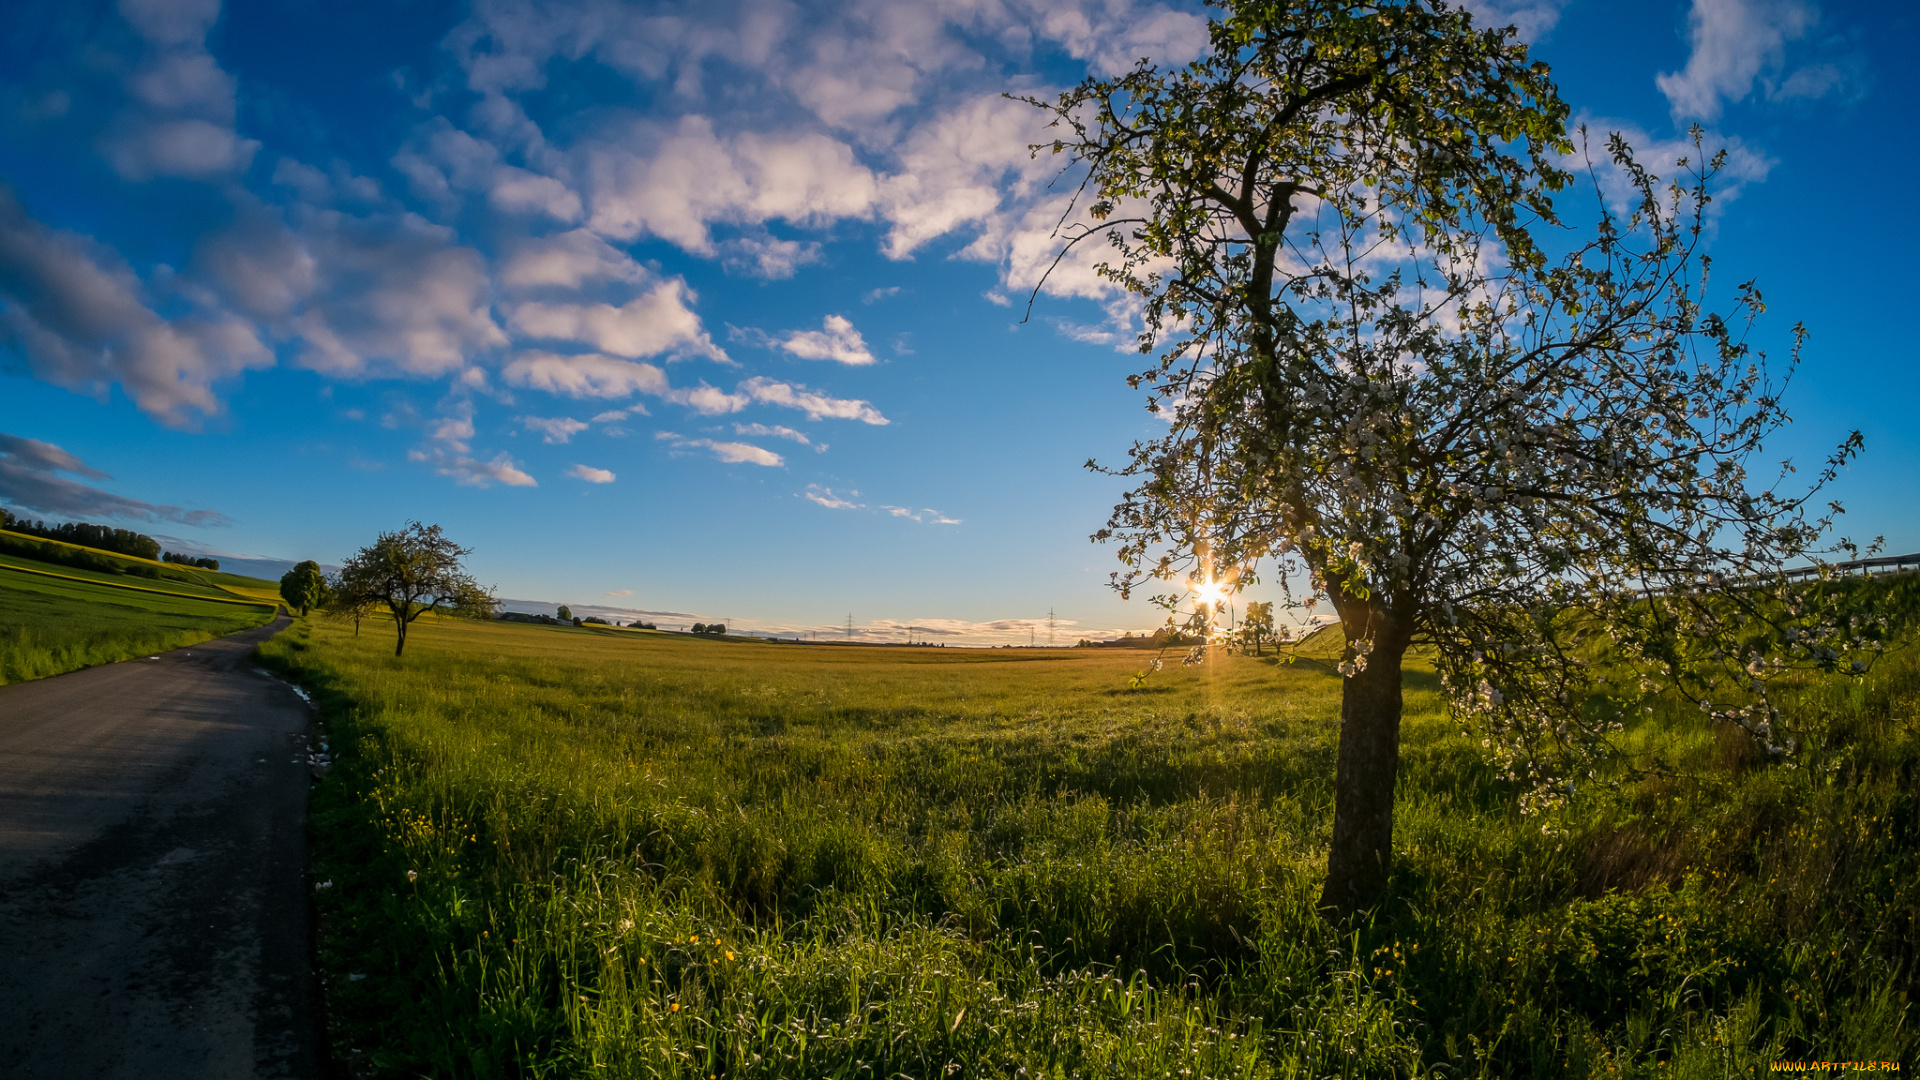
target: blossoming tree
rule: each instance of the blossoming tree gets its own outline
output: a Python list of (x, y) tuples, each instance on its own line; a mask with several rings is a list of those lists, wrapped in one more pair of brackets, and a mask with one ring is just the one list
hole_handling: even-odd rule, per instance
[[(1666, 181), (1641, 166), (1617, 136), (1590, 175), (1598, 197), (1591, 234), (1564, 228), (1553, 207), (1579, 156), (1550, 76), (1509, 30), (1481, 28), (1441, 0), (1284, 0), (1227, 4), (1201, 60), (1169, 71), (1147, 64), (1036, 104), (1052, 112), (1058, 152), (1083, 169), (1087, 225), (1065, 240), (1112, 245), (1101, 272), (1138, 298), (1150, 368), (1130, 379), (1170, 424), (1165, 437), (1135, 445), (1123, 473), (1138, 480), (1097, 538), (1119, 542), (1123, 594), (1150, 580), (1248, 583), (1264, 565), (1297, 607), (1328, 599), (1348, 638), (1325, 909), (1348, 914), (1384, 897), (1391, 851), (1403, 660), (1412, 646), (1433, 646), (1455, 717), (1477, 728), (1530, 810), (1564, 796), (1647, 690), (1688, 695), (1713, 716), (1782, 749), (1765, 679), (1781, 662), (1844, 663), (1842, 617), (1813, 590), (1789, 587), (1781, 564), (1812, 552), (1836, 510), (1755, 486), (1746, 466), (1785, 417), (1764, 357), (1745, 340), (1761, 297), (1749, 283), (1709, 311), (1702, 224), (1718, 159), (1683, 158)], [(1860, 445), (1856, 433), (1811, 485), (1816, 491)]]

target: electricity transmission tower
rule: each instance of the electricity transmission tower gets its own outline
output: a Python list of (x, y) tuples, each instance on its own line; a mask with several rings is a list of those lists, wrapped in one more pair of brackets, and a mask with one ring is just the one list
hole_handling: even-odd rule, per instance
[(845, 631), (847, 640), (851, 641), (853, 634), (853, 615), (849, 613), (846, 620)]
[(1048, 618), (1049, 636), (1049, 648), (1055, 647), (1055, 642), (1056, 620), (1054, 610), (1050, 607)]

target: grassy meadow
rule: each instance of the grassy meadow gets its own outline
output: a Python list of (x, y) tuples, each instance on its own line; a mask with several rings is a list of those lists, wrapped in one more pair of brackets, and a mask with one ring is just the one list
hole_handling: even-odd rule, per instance
[(75, 579), (86, 575), (58, 566), (44, 567), (67, 577), (25, 572), (19, 567), (42, 567), (46, 564), (0, 560), (0, 686), (181, 647), (264, 624), (272, 617), (272, 609), (149, 591), (145, 587), (174, 586), (174, 582), (138, 582), (142, 589)]
[(1806, 683), (1791, 706), (1821, 734), (1792, 766), (1764, 763), (1744, 744), (1676, 710), (1630, 734), (1651, 778), (1590, 787), (1553, 816), (1522, 818), (1477, 745), (1447, 722), (1432, 674), (1409, 672), (1392, 900), (1364, 927), (1336, 931), (1313, 913), (1329, 828), (1339, 682), (1322, 665), (1224, 656), (1125, 688), (1147, 654), (1104, 650), (947, 650), (796, 645), (423, 619), (396, 660), (389, 629), (311, 618), (261, 648), (264, 660), (314, 689), (338, 764), (313, 795), (313, 873), (336, 1063), (355, 1076), (898, 1077), (1748, 1076), (1781, 1059), (1905, 1061), (1920, 1051), (1911, 995), (1920, 936), (1920, 656), (1900, 652), (1864, 679)]

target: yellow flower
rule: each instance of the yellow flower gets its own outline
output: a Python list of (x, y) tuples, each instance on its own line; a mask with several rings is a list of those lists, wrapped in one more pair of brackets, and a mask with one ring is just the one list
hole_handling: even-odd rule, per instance
[(680, 1007), (679, 1003), (672, 1003), (670, 1006), (670, 1011), (675, 1012), (679, 1011)]
[(732, 951), (727, 951), (725, 954), (727, 960), (731, 962), (734, 958), (734, 955)]

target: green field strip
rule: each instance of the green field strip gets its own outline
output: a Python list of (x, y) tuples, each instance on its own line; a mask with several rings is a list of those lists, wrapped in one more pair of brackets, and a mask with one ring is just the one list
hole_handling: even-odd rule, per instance
[[(262, 579), (155, 560), (0, 528), (0, 535), (15, 537), (25, 541), (56, 545), (63, 548), (86, 552), (125, 564), (149, 567), (165, 572), (189, 575), (190, 584), (244, 598), (248, 596), (246, 589), (274, 595), (276, 587), (275, 583)], [(208, 578), (225, 578), (234, 583), (257, 582), (258, 586), (233, 585)], [(278, 602), (257, 599), (253, 602)]]
[(133, 585), (92, 577), (84, 577), (18, 565), (12, 557), (0, 556), (0, 569), (106, 587), (212, 603), (236, 605), (274, 609), (279, 605), (260, 600), (232, 599), (225, 597), (184, 593)]

